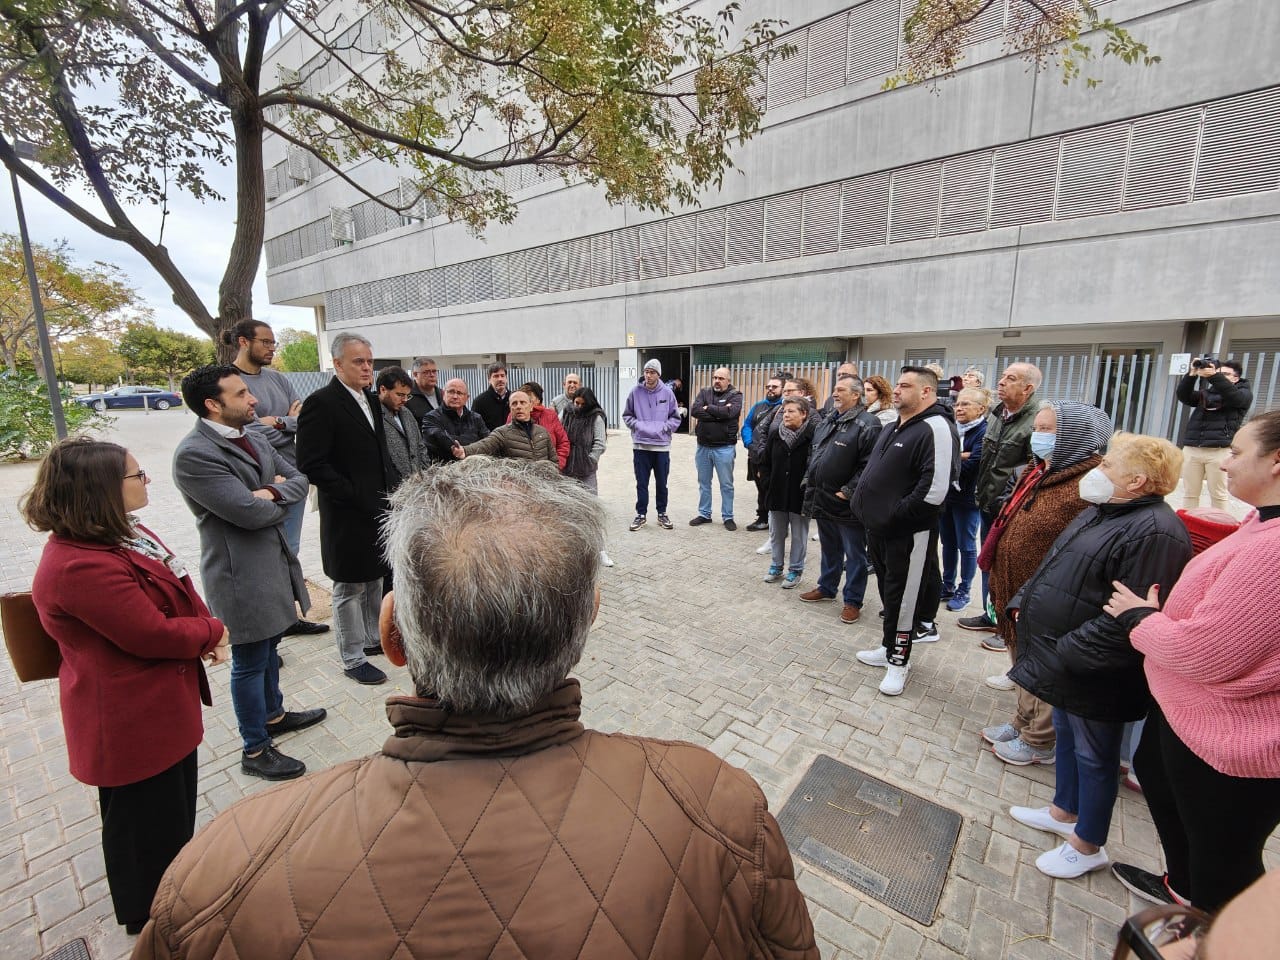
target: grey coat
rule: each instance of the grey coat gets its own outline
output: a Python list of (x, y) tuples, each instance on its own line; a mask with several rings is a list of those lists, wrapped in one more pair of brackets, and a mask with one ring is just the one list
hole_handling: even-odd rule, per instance
[[(307, 479), (256, 431), (245, 432), (258, 456), (258, 463), (236, 444), (218, 434), (202, 417), (174, 451), (173, 480), (196, 519), (201, 542), (201, 574), (206, 602), (229, 631), (231, 644), (255, 642), (279, 635), (297, 619), (293, 602), (297, 601), (305, 613), (310, 604), (300, 564), (287, 545), (282, 526), (287, 506), (305, 499), (309, 488)], [(253, 491), (271, 485), (282, 497), (275, 502), (252, 496)], [(284, 483), (271, 483), (276, 475), (287, 477)]]
[[(395, 415), (379, 404), (384, 427), (385, 442), (393, 473), (388, 475), (388, 493), (395, 489), (403, 480), (427, 466), (429, 462), (419, 425), (406, 405)], [(400, 427), (395, 426), (398, 420)]]

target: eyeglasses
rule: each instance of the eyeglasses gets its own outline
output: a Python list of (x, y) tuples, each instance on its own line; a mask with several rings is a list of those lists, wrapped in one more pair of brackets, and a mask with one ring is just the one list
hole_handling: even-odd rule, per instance
[(260, 343), (269, 348), (275, 348), (278, 342), (273, 339), (253, 338), (253, 341)]
[(1120, 932), (1113, 960), (1172, 960), (1194, 960), (1201, 955), (1200, 948), (1210, 923), (1209, 915), (1195, 908), (1176, 905), (1166, 905), (1147, 909), (1127, 919)]
[(136, 478), (140, 480), (145, 484), (148, 480), (146, 472), (140, 469), (140, 470), (133, 474), (126, 475), (121, 479), (127, 479)]

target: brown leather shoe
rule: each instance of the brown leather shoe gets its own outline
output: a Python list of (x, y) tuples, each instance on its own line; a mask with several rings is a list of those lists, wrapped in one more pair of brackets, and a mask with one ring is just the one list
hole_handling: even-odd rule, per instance
[(841, 621), (846, 624), (851, 624), (856, 622), (860, 616), (860, 608), (852, 604), (844, 604), (840, 617)]
[(819, 588), (815, 588), (800, 595), (799, 599), (804, 602), (820, 602), (831, 601), (835, 597), (824, 594)]

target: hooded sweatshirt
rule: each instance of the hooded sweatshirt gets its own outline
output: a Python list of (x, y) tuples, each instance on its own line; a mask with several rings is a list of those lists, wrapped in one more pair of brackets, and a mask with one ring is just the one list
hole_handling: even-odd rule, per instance
[(651, 389), (642, 382), (632, 389), (624, 406), (623, 421), (632, 433), (633, 447), (640, 450), (667, 451), (670, 447), (672, 433), (680, 426), (682, 418), (679, 412), (674, 394), (670, 387), (660, 381)]

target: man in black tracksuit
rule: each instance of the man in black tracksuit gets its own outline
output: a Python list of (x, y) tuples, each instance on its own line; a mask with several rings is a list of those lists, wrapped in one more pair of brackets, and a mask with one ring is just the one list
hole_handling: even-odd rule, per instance
[(933, 642), (939, 638), (934, 622), (940, 602), (941, 578), (938, 563), (938, 524), (942, 506), (953, 479), (958, 475), (960, 450), (956, 428), (947, 407), (937, 401), (937, 377), (925, 368), (904, 366), (892, 394), (900, 420), (885, 427), (876, 444), (854, 492), (852, 510), (868, 531), (870, 558), (876, 573), (884, 612), (882, 647), (856, 653), (860, 663), (887, 668), (879, 690), (890, 697), (900, 694), (904, 686), (913, 642)]

